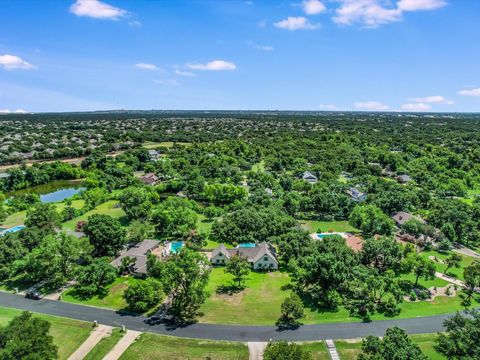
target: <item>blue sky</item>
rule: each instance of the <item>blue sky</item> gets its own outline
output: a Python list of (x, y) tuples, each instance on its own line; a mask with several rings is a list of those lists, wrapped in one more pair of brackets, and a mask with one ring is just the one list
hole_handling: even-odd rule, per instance
[(316, 110), (463, 111), (480, 111), (480, 0), (252, 0), (162, 0), (104, 0), (35, 0), (0, 1), (0, 111), (66, 111), (120, 109), (227, 109)]

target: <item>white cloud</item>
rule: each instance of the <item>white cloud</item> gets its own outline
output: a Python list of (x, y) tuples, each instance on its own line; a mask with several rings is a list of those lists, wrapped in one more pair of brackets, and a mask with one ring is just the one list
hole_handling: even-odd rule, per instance
[(78, 16), (93, 17), (91, 18), (101, 19), (118, 20), (118, 19), (127, 15), (127, 11), (123, 9), (115, 7), (97, 0), (77, 0), (70, 8), (70, 12)]
[(177, 75), (187, 77), (193, 77), (197, 76), (196, 74), (188, 71), (184, 71), (176, 69), (175, 72)]
[(408, 103), (402, 105), (402, 110), (407, 111), (414, 112), (418, 112), (427, 111), (431, 109), (431, 106), (427, 104), (423, 103)]
[(0, 55), (0, 67), (2, 67), (6, 70), (11, 70), (20, 69), (27, 70), (36, 69), (36, 67), (19, 57), (18, 56), (5, 54), (6, 55)]
[(153, 71), (158, 70), (158, 67), (156, 65), (147, 63), (138, 63), (134, 65), (134, 66), (139, 69)]
[(269, 45), (263, 45), (257, 44), (251, 41), (248, 41), (247, 44), (253, 48), (256, 49), (269, 52), (274, 51), (274, 47)]
[(319, 24), (313, 24), (308, 21), (309, 20), (304, 17), (287, 17), (289, 18), (274, 23), (274, 26), (282, 29), (286, 29), (291, 31), (300, 30), (311, 30), (319, 28)]
[(13, 111), (12, 111), (8, 109), (0, 109), (0, 114), (10, 114), (14, 113), (15, 114), (23, 114), (28, 113), (25, 110), (21, 109), (17, 109)]
[(142, 23), (140, 21), (136, 20), (132, 21), (131, 20), (128, 24), (130, 25), (128, 26), (135, 27), (141, 27), (142, 25)]
[(442, 96), (436, 95), (438, 96), (431, 96), (420, 98), (411, 98), (410, 101), (413, 101), (418, 103), (422, 103), (441, 104), (445, 104), (450, 105), (454, 104), (454, 101), (450, 100), (447, 99)]
[(401, 0), (397, 3), (397, 7), (403, 11), (411, 11), (428, 10), (432, 10), (437, 9), (443, 7), (448, 4), (443, 0)]
[(477, 88), (473, 89), (467, 89), (459, 91), (458, 94), (464, 96), (471, 96), (480, 97), (480, 88)]
[(155, 83), (158, 84), (164, 85), (179, 86), (180, 84), (181, 83), (174, 79), (167, 79), (165, 80), (154, 80)]
[(329, 110), (334, 111), (332, 110), (337, 110), (337, 106), (333, 104), (323, 104), (319, 105), (319, 108), (323, 110)]
[(213, 71), (229, 71), (234, 70), (236, 69), (236, 65), (234, 63), (222, 60), (214, 60), (207, 63), (187, 64), (187, 67), (194, 70)]
[(376, 101), (367, 101), (365, 102), (357, 102), (353, 105), (356, 109), (372, 111), (384, 111), (389, 109), (389, 106)]
[(325, 11), (326, 7), (321, 1), (317, 0), (304, 0), (302, 3), (302, 7), (304, 12), (309, 15), (313, 15), (321, 13)]

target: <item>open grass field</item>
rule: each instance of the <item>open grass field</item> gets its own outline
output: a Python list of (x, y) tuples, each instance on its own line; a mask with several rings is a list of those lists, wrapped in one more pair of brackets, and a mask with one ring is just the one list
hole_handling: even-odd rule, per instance
[[(217, 289), (223, 285), (228, 285), (232, 279), (232, 275), (224, 273), (224, 269), (220, 267), (212, 270), (207, 290), (210, 295), (200, 310), (204, 313), (199, 322), (229, 324), (256, 325), (274, 325), (280, 314), (280, 307), (283, 300), (288, 296), (290, 291), (288, 287), (290, 280), (288, 274), (280, 271), (268, 273), (251, 272), (247, 281), (245, 290), (233, 294), (217, 293)], [(395, 319), (427, 316), (454, 312), (465, 308), (461, 305), (462, 299), (458, 294), (452, 297), (440, 296), (430, 301), (409, 302), (405, 301), (400, 304), (401, 312)], [(360, 319), (350, 317), (349, 312), (342, 307), (336, 312), (307, 305), (305, 307), (305, 318), (302, 322), (306, 324), (341, 322), (360, 322)], [(440, 287), (449, 284), (440, 278), (428, 281), (420, 280), (419, 284), (425, 287), (435, 286)], [(392, 319), (378, 313), (372, 316), (372, 320), (379, 320)]]
[(115, 207), (118, 201), (110, 200), (89, 211), (81, 216), (78, 217), (64, 223), (63, 226), (64, 229), (74, 231), (78, 222), (81, 221), (87, 221), (88, 217), (94, 214), (101, 214), (110, 215), (111, 217), (119, 219), (125, 215), (123, 209)]
[(178, 338), (143, 333), (122, 355), (119, 360), (182, 360), (186, 359), (191, 360), (202, 360), (206, 359), (215, 360), (248, 360), (248, 351), (247, 347), (244, 343), (220, 341), (213, 341)]
[(109, 352), (122, 337), (123, 337), (124, 333), (121, 333), (120, 329), (116, 328), (112, 331), (111, 335), (100, 340), (100, 341), (87, 355), (83, 360), (102, 360)]
[(143, 147), (147, 149), (155, 149), (159, 147), (164, 147), (169, 148), (173, 146), (175, 144), (182, 145), (186, 146), (191, 144), (190, 143), (180, 142), (175, 142), (177, 143), (171, 142), (146, 142), (142, 144)]
[(304, 349), (310, 352), (311, 352), (313, 360), (329, 360), (330, 358), (325, 342), (321, 341), (317, 342), (305, 342), (301, 344)]
[[(473, 263), (475, 259), (469, 256), (459, 255), (463, 258), (460, 264), (460, 268), (455, 268), (451, 267), (448, 271), (448, 275), (456, 278), (462, 280), (464, 279), (463, 275), (463, 271), (465, 267), (467, 267)], [(435, 251), (425, 251), (420, 254), (428, 258), (433, 256), (442, 261), (448, 257), (452, 254), (452, 252), (442, 253)], [(439, 261), (435, 261), (436, 270), (439, 272), (444, 273), (447, 265)]]
[(357, 233), (360, 231), (349, 224), (348, 221), (328, 221), (306, 220), (299, 220), (300, 225), (306, 230), (311, 233), (318, 232), (348, 232)]
[[(34, 316), (37, 316), (50, 322), (51, 326), (50, 333), (53, 336), (54, 342), (58, 347), (58, 359), (62, 360), (67, 358), (86, 340), (92, 329), (92, 324), (87, 322), (64, 318), (39, 314)], [(19, 310), (0, 307), (0, 326), (6, 326), (10, 320), (22, 312)]]
[(335, 341), (335, 345), (338, 353), (341, 360), (355, 360), (361, 352), (361, 348), (362, 342), (360, 339), (355, 339), (353, 340), (343, 340)]
[(124, 309), (127, 305), (123, 297), (124, 292), (129, 286), (135, 282), (143, 280), (136, 279), (132, 277), (118, 277), (113, 284), (108, 287), (108, 292), (105, 297), (94, 296), (88, 299), (84, 299), (76, 295), (74, 289), (71, 289), (62, 294), (62, 299), (63, 301), (98, 307), (111, 309), (116, 310)]

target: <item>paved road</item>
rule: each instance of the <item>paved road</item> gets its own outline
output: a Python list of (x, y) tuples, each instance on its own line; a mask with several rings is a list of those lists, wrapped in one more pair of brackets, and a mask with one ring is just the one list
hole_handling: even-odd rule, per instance
[(296, 330), (279, 331), (275, 326), (248, 326), (205, 324), (195, 324), (185, 327), (171, 330), (162, 325), (151, 326), (144, 323), (145, 317), (121, 313), (109, 310), (45, 299), (37, 301), (26, 299), (21, 296), (8, 293), (0, 292), (0, 306), (65, 317), (87, 321), (97, 320), (99, 324), (103, 324), (111, 326), (118, 326), (125, 325), (127, 329), (173, 336), (216, 340), (249, 341), (263, 342), (273, 340), (306, 341), (332, 339), (346, 339), (362, 337), (369, 335), (379, 336), (384, 334), (387, 328), (394, 326), (398, 326), (413, 334), (420, 333), (431, 333), (441, 331), (443, 327), (442, 323), (450, 315), (445, 315), (417, 318), (393, 320), (375, 321), (368, 323), (335, 323), (312, 325), (305, 325)]

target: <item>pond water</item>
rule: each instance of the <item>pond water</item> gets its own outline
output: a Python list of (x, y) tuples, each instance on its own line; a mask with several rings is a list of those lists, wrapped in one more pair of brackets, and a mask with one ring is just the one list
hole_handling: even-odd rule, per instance
[(44, 203), (48, 203), (59, 202), (71, 197), (85, 189), (82, 185), (80, 181), (72, 180), (61, 180), (57, 181), (54, 181), (48, 184), (41, 185), (30, 187), (29, 188), (11, 192), (7, 194), (7, 197), (13, 197), (21, 195), (34, 193), (40, 195), (40, 200)]

